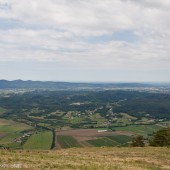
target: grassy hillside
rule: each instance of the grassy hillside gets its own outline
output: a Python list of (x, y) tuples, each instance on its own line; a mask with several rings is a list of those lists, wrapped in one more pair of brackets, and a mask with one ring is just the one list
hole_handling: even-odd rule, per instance
[(115, 170), (113, 169), (120, 170), (153, 170), (170, 169), (170, 148), (156, 148), (146, 147), (144, 148), (82, 148), (66, 149), (54, 151), (38, 151), (34, 150), (30, 151), (23, 150), (21, 151), (17, 150), (13, 151), (0, 150), (0, 167), (4, 167), (8, 169), (15, 166), (21, 169), (53, 169), (61, 170), (72, 169), (77, 170), (75, 169), (88, 170)]

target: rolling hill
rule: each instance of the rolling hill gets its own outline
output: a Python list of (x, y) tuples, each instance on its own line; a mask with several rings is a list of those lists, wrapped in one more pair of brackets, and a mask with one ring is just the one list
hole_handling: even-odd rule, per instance
[[(157, 84), (141, 83), (89, 83), (71, 82), (64, 82), (46, 81), (37, 81), (27, 80), (29, 81), (17, 80), (12, 81), (4, 80), (0, 80), (0, 89), (32, 89), (30, 88), (39, 89), (58, 89), (62, 90), (73, 89), (100, 89), (109, 88), (107, 89), (116, 88), (147, 88), (161, 86)], [(163, 85), (166, 86), (166, 84)], [(162, 84), (161, 85), (162, 87)]]

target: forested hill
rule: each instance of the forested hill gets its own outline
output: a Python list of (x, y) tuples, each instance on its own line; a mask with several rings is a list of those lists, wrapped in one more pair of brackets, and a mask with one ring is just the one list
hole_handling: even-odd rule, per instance
[[(29, 81), (17, 80), (12, 81), (4, 80), (0, 80), (0, 89), (21, 89), (36, 88), (55, 89), (93, 89), (103, 89), (122, 88), (147, 88), (161, 86), (157, 84), (136, 83), (81, 83), (61, 82), (43, 81), (35, 81), (27, 80)], [(163, 85), (164, 87), (165, 85), (165, 84)], [(162, 86), (162, 84), (160, 85)]]

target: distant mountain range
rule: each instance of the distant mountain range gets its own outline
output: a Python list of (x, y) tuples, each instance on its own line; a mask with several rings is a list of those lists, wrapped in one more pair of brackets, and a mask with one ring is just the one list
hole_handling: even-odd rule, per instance
[(0, 89), (56, 89), (60, 90), (77, 89), (103, 89), (122, 88), (142, 88), (161, 87), (170, 87), (170, 84), (163, 84), (159, 83), (155, 84), (147, 83), (80, 83), (66, 82), (62, 82), (44, 81), (35, 81), (27, 80), (29, 81), (17, 80), (12, 81), (4, 80), (0, 80)]

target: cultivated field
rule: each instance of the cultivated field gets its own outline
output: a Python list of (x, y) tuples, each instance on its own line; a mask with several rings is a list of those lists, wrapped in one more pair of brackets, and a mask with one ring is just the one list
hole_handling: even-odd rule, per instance
[(70, 136), (57, 136), (57, 144), (60, 145), (59, 148), (66, 148), (77, 147), (81, 147), (80, 143), (78, 143), (78, 142), (74, 137)]
[(25, 144), (24, 143), (23, 149), (36, 149), (49, 150), (51, 148), (52, 142), (52, 132), (50, 131), (46, 131), (44, 132), (38, 132), (34, 134), (29, 138)]
[[(40, 169), (61, 170), (117, 170), (166, 170), (170, 169), (170, 148), (154, 148), (150, 147), (140, 148), (129, 148), (123, 147), (125, 148), (81, 148), (67, 149), (51, 151), (28, 151), (24, 150), (20, 151), (15, 150), (9, 151), (4, 150), (0, 150), (0, 169), (29, 169), (36, 170)], [(19, 167), (17, 168), (11, 168), (13, 167)]]
[(137, 135), (141, 135), (146, 136), (149, 134), (153, 134), (152, 133), (157, 131), (162, 128), (163, 127), (161, 127), (157, 125), (127, 125), (129, 126), (121, 127), (114, 127), (113, 129), (117, 131), (127, 131)]
[(7, 110), (1, 107), (0, 108), (0, 115), (1, 115), (7, 111)]
[(32, 130), (32, 127), (23, 123), (19, 123), (11, 120), (1, 119), (0, 120), (0, 145), (2, 145), (6, 147), (12, 147), (16, 148), (20, 147), (19, 148), (22, 146), (18, 143), (16, 143), (15, 144), (14, 139), (19, 137), (23, 135), (23, 131), (26, 130)]
[(73, 130), (59, 131), (56, 133), (57, 139), (57, 148), (61, 148), (80, 147), (87, 147), (94, 146), (98, 147), (103, 146), (127, 146), (129, 141), (131, 140), (131, 135), (132, 137), (133, 133), (122, 131), (108, 131), (102, 132), (95, 129), (76, 129), (78, 130)]
[(117, 135), (115, 136), (110, 136), (99, 138), (95, 140), (88, 140), (87, 142), (94, 146), (98, 147), (107, 146), (113, 147), (116, 146), (128, 146), (130, 141), (133, 139), (129, 136), (121, 135)]

